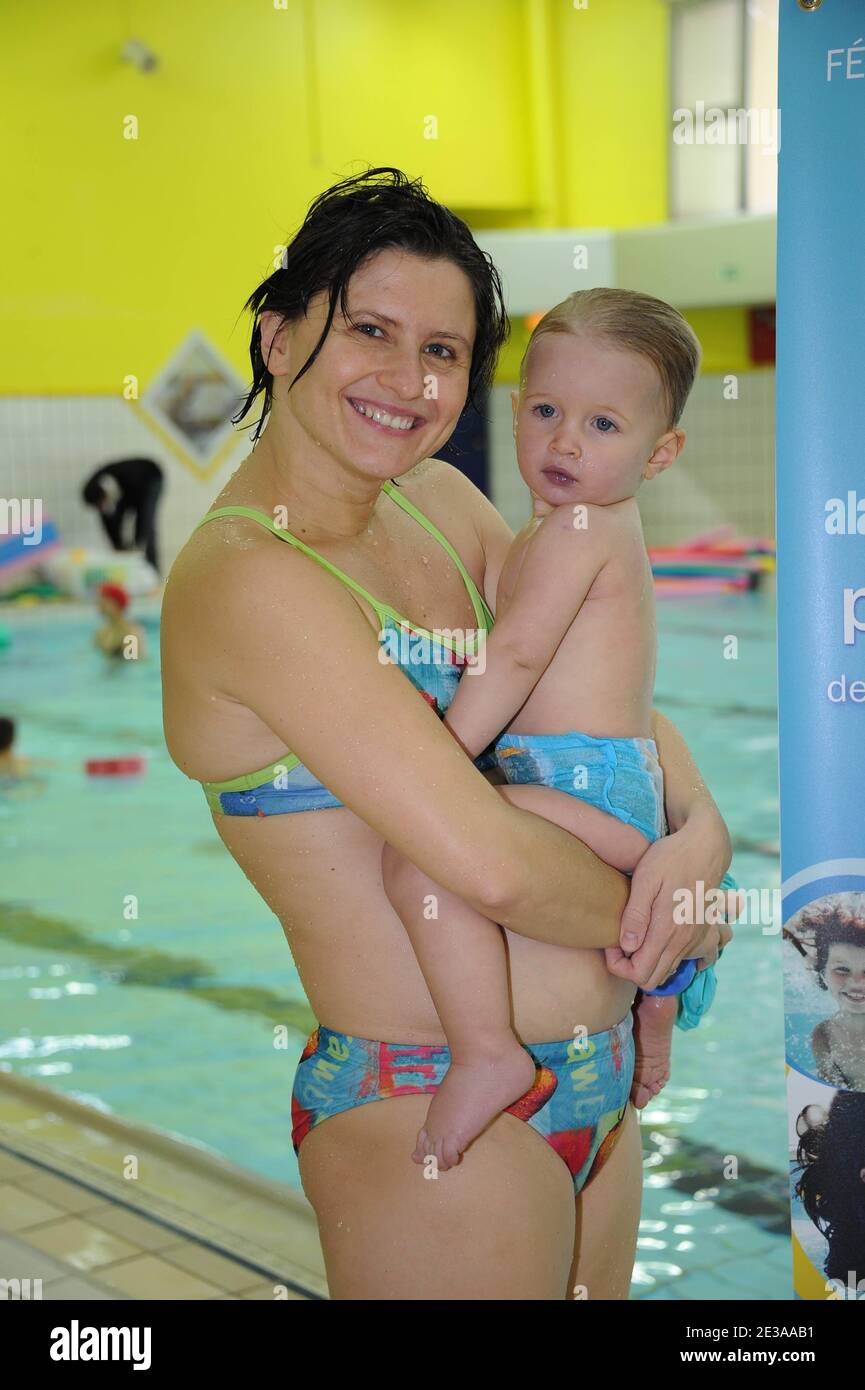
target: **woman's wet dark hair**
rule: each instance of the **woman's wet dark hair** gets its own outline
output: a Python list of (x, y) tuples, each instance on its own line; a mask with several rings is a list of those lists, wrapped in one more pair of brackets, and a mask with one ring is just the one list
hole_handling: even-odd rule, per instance
[(429, 195), (420, 179), (411, 180), (401, 170), (383, 165), (344, 180), (321, 193), (311, 204), (303, 223), (287, 247), (283, 265), (259, 285), (243, 306), (254, 314), (250, 348), (252, 387), (232, 423), (241, 423), (262, 391), (264, 406), (252, 440), (257, 441), (271, 406), (273, 380), (263, 359), (260, 336), (261, 314), (273, 310), (292, 322), (304, 314), (311, 299), (324, 290), (329, 293), (329, 310), (322, 334), (312, 353), (291, 382), (291, 387), (312, 366), (328, 334), (337, 306), (348, 317), (347, 289), (350, 278), (366, 258), (386, 248), (397, 248), (425, 258), (449, 260), (465, 272), (473, 291), (476, 316), (476, 333), (469, 376), (468, 401), (478, 409), (482, 395), (491, 384), (498, 354), (509, 333), (500, 278), (488, 254), (477, 246), (466, 223)]
[(852, 1270), (857, 1281), (865, 1279), (865, 1186), (859, 1174), (865, 1166), (865, 1093), (840, 1091), (834, 1096), (824, 1124), (807, 1127), (798, 1142), (797, 1165), (801, 1171), (795, 1189), (810, 1219), (826, 1238), (829, 1248), (824, 1267), (827, 1278), (845, 1281)]

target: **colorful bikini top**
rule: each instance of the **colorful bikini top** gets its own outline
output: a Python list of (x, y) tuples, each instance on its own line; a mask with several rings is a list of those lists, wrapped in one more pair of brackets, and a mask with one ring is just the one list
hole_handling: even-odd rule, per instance
[[(445, 550), (459, 570), (471, 600), (480, 638), (473, 634), (450, 635), (421, 628), (369, 594), (361, 585), (288, 531), (277, 526), (266, 513), (243, 506), (222, 507), (208, 513), (195, 529), (223, 516), (238, 516), (253, 520), (318, 563), (370, 604), (379, 620), (379, 644), (438, 713), (443, 716), (454, 695), (465, 663), (494, 624), (493, 616), (453, 546), (435, 525), (388, 480), (382, 488), (398, 505), (421, 524)], [(262, 816), (337, 807), (343, 804), (288, 750), (277, 761), (257, 771), (220, 782), (202, 783), (212, 813), (236, 816)], [(475, 761), (480, 768), (490, 765), (486, 749)]]

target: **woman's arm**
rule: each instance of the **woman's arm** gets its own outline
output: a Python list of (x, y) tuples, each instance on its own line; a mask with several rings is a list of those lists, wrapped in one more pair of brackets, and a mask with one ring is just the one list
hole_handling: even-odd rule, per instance
[(687, 826), (695, 833), (699, 833), (708, 853), (715, 856), (707, 882), (716, 887), (729, 867), (732, 857), (732, 845), (727, 827), (682, 735), (673, 723), (659, 712), (652, 710), (653, 733), (664, 773), (666, 814), (671, 831), (677, 832)]
[(695, 907), (701, 895), (718, 886), (731, 863), (732, 849), (729, 832), (680, 732), (666, 717), (653, 710), (652, 728), (664, 774), (666, 811), (671, 833), (652, 844), (639, 862), (632, 876), (630, 898), (622, 918), (619, 948), (606, 953), (609, 970), (646, 988), (655, 988), (667, 979), (682, 958), (700, 956), (706, 964), (714, 962), (718, 948), (731, 938), (730, 928), (701, 924), (699, 911), (689, 914), (681, 908), (688, 892)]
[(521, 935), (558, 945), (592, 947), (612, 945), (619, 937), (619, 919), (627, 897), (627, 880), (560, 827), (508, 804), (474, 767), (424, 699), (395, 666), (380, 662), (375, 632), (348, 591), (321, 568), (284, 546), (275, 558), (269, 541), (232, 554), (231, 564), (216, 555), (201, 575), (188, 619), (209, 653), (218, 653), (218, 675), (223, 693), (251, 709), (347, 807), (420, 869), (494, 921)]

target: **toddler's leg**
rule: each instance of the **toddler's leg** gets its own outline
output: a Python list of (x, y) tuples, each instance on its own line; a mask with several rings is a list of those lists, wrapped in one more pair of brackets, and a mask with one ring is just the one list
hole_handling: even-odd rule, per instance
[[(407, 930), (451, 1050), (451, 1065), (432, 1101), (412, 1157), (419, 1163), (434, 1153), (442, 1171), (455, 1164), (466, 1147), (494, 1118), (529, 1089), (536, 1073), (530, 1057), (512, 1034), (506, 952), (501, 930), (449, 891), (434, 882), (387, 844), (382, 858), (383, 886)], [(496, 789), (512, 803), (555, 822), (587, 844), (601, 859), (624, 871), (631, 871), (649, 844), (645, 836), (600, 809), (557, 789), (534, 785), (506, 785)]]
[(636, 1109), (641, 1109), (664, 1087), (670, 1076), (671, 1040), (678, 1009), (678, 995), (660, 996), (640, 994), (634, 1006), (635, 1071), (631, 1093), (631, 1100)]
[[(513, 803), (553, 821), (577, 836), (602, 859), (625, 872), (631, 872), (649, 845), (649, 840), (633, 827), (626, 825), (600, 809), (558, 790), (541, 786), (520, 784), (497, 788)], [(640, 994), (634, 1008), (635, 1071), (631, 1099), (637, 1109), (643, 1108), (654, 1095), (658, 1094), (669, 1079), (672, 1035), (678, 1008), (678, 995), (652, 996)]]
[(527, 1091), (535, 1081), (535, 1064), (512, 1032), (506, 948), (501, 929), (450, 892), (438, 885), (387, 844), (382, 859), (383, 880), (389, 899), (403, 921), (428, 986), (451, 1051), (451, 1065), (434, 1096), (412, 1157), (419, 1163), (434, 1154), (442, 1171), (457, 1163), (462, 1152), (493, 1119)]
[(593, 805), (564, 791), (538, 784), (509, 784), (495, 788), (512, 803), (557, 824), (578, 838), (605, 862), (623, 872), (631, 873), (651, 842), (640, 831)]

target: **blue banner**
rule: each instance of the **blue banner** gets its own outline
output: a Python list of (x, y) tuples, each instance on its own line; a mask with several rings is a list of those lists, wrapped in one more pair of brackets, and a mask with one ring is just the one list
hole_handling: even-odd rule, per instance
[(865, 1298), (865, 179), (865, 3), (851, 0), (781, 0), (779, 66), (780, 139), (778, 217), (777, 358), (777, 479), (779, 712), (782, 900), (794, 1281), (798, 1298)]

